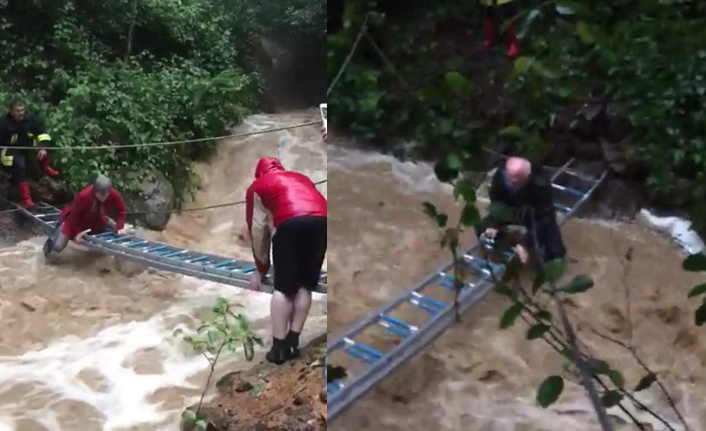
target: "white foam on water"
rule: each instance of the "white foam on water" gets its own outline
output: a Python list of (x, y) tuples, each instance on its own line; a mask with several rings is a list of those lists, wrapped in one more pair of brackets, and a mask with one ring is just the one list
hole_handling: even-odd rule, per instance
[[(200, 308), (211, 306), (216, 297), (223, 296), (233, 303), (240, 304), (251, 321), (266, 318), (269, 314), (270, 295), (192, 279), (191, 288), (184, 293), (188, 301), (172, 307), (146, 321), (122, 324), (109, 327), (86, 339), (66, 337), (41, 350), (30, 352), (17, 357), (0, 357), (0, 394), (20, 383), (37, 383), (40, 388), (58, 394), (57, 399), (79, 401), (93, 406), (106, 417), (105, 431), (127, 427), (138, 423), (162, 422), (174, 412), (159, 411), (159, 405), (149, 405), (145, 399), (159, 388), (176, 387), (198, 389), (202, 387), (188, 383), (189, 378), (208, 368), (208, 362), (201, 356), (195, 356), (182, 349), (173, 334), (175, 329), (169, 318), (185, 315), (191, 315)], [(156, 375), (137, 374), (133, 369), (125, 367), (125, 363), (139, 351), (149, 349), (159, 353), (162, 358), (163, 373)], [(94, 370), (100, 373), (107, 387), (105, 392), (94, 391), (78, 377), (82, 370)], [(0, 406), (0, 423), (7, 427), (14, 422), (12, 416), (17, 415), (17, 405), (11, 406)], [(43, 411), (33, 411), (28, 417), (48, 419), (39, 421), (49, 429), (58, 429), (48, 420), (51, 416), (51, 404)]]
[(658, 217), (654, 215), (647, 209), (642, 209), (638, 214), (636, 218), (638, 222), (659, 232), (670, 237), (680, 248), (684, 252), (688, 254), (697, 254), (703, 252), (706, 248), (706, 246), (701, 238), (692, 228), (692, 222), (678, 217)]

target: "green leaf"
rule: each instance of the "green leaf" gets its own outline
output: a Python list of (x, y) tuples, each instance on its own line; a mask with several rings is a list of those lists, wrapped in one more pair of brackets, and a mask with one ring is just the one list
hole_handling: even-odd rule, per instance
[(437, 178), (440, 182), (445, 183), (449, 183), (457, 178), (459, 174), (459, 170), (450, 168), (448, 165), (446, 158), (440, 160), (435, 163), (434, 167), (434, 171)]
[(571, 294), (582, 293), (587, 291), (592, 288), (594, 284), (593, 280), (589, 277), (584, 275), (579, 275), (574, 277), (572, 281), (566, 285), (558, 289), (558, 291)]
[(517, 297), (517, 292), (506, 285), (504, 284), (496, 284), (494, 287), (494, 291), (499, 294), (504, 296), (514, 301)]
[(213, 311), (218, 314), (223, 314), (229, 307), (228, 301), (223, 298), (219, 298), (215, 300), (215, 304), (213, 308)]
[(327, 383), (331, 383), (334, 381), (344, 379), (348, 376), (347, 372), (345, 368), (340, 366), (334, 366), (327, 364), (327, 369), (326, 373), (327, 379)]
[(685, 271), (694, 272), (706, 272), (706, 255), (702, 253), (697, 254), (693, 254), (687, 257), (683, 262), (682, 266)]
[(463, 162), (461, 158), (458, 154), (454, 153), (451, 153), (446, 156), (445, 162), (446, 160), (446, 166), (451, 169), (454, 170), (460, 170), (463, 166)]
[(623, 395), (619, 392), (614, 390), (610, 390), (605, 393), (602, 397), (602, 402), (606, 408), (610, 408), (615, 406), (619, 404), (623, 399)]
[(695, 323), (698, 327), (703, 326), (706, 322), (706, 299), (705, 299), (696, 311), (695, 314)]
[(480, 214), (474, 203), (466, 203), (462, 211), (460, 221), (462, 225), (467, 227), (474, 226), (479, 223), (480, 219)]
[(538, 323), (529, 328), (526, 336), (528, 340), (532, 340), (540, 338), (547, 332), (552, 328), (544, 323)]
[(448, 72), (445, 76), (445, 81), (448, 87), (457, 95), (462, 96), (466, 96), (470, 95), (473, 88), (472, 83), (458, 72)]
[(543, 271), (539, 271), (535, 277), (534, 278), (532, 286), (532, 291), (533, 295), (536, 295), (537, 293), (546, 282), (545, 279)]
[(438, 224), (440, 228), (442, 228), (446, 227), (448, 220), (448, 215), (446, 214), (438, 214), (436, 218), (437, 224)]
[(565, 258), (559, 258), (551, 261), (544, 265), (542, 271), (545, 282), (551, 284), (555, 283), (562, 277), (566, 270), (567, 262)]
[(614, 385), (620, 389), (623, 389), (625, 385), (625, 380), (623, 375), (619, 371), (611, 369), (612, 370), (609, 370), (607, 374), (610, 379), (613, 383)]
[(206, 421), (202, 420), (198, 420), (200, 421), (196, 421), (195, 425), (197, 429), (198, 429), (201, 431), (206, 431), (207, 427), (207, 425)]
[(436, 219), (439, 215), (437, 210), (435, 206), (432, 203), (428, 202), (423, 202), (422, 204), (424, 212), (429, 216), (432, 218)]
[(535, 61), (534, 57), (519, 56), (514, 62), (514, 70), (516, 74), (521, 75), (526, 73), (530, 68)]
[(636, 386), (634, 390), (634, 392), (639, 392), (648, 389), (652, 384), (656, 382), (657, 378), (657, 376), (653, 373), (649, 373), (640, 380)]
[(551, 321), (552, 317), (551, 313), (547, 310), (539, 310), (539, 311), (535, 313), (535, 317), (538, 319), (547, 321)]
[(500, 324), (500, 329), (506, 329), (514, 325), (517, 319), (521, 314), (523, 310), (523, 305), (520, 303), (516, 303), (510, 307), (505, 311), (501, 317)]
[(517, 126), (509, 126), (502, 129), (497, 134), (502, 137), (510, 137), (520, 139), (526, 138), (527, 134), (522, 129)]
[(706, 293), (706, 283), (703, 283), (692, 288), (688, 295), (688, 298), (692, 298)]
[(458, 181), (454, 186), (454, 198), (462, 197), (466, 203), (475, 203), (477, 199), (475, 190), (468, 182), (462, 181)]
[(182, 417), (184, 420), (194, 422), (198, 419), (197, 418), (196, 412), (195, 412), (191, 410), (187, 410), (183, 413)]
[(546, 408), (558, 400), (564, 388), (564, 379), (560, 376), (549, 376), (540, 385), (537, 394), (536, 400), (541, 407)]
[(576, 31), (581, 41), (585, 44), (592, 44), (596, 42), (595, 36), (593, 33), (592, 28), (589, 24), (584, 21), (579, 21), (576, 26)]

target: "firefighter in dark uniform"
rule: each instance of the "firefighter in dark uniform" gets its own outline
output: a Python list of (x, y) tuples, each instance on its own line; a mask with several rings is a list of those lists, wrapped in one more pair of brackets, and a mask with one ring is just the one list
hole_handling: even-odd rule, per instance
[(2, 169), (10, 178), (10, 184), (17, 189), (21, 205), (28, 209), (34, 207), (26, 175), (28, 169), (39, 168), (39, 172), (54, 178), (59, 173), (49, 166), (49, 157), (46, 150), (35, 151), (26, 149), (16, 149), (12, 147), (27, 147), (40, 146), (45, 147), (51, 145), (51, 138), (38, 118), (26, 113), (24, 102), (15, 100), (10, 107), (9, 112), (0, 124), (0, 165)]
[(507, 48), (507, 55), (511, 58), (517, 58), (520, 54), (520, 50), (519, 41), (516, 35), (515, 22), (510, 22), (520, 11), (517, 0), (479, 0), (485, 9), (486, 16), (484, 26), (484, 33), (485, 43), (487, 47), (495, 46), (497, 34), (501, 32), (504, 25), (507, 21), (508, 26), (504, 33), (505, 40)]

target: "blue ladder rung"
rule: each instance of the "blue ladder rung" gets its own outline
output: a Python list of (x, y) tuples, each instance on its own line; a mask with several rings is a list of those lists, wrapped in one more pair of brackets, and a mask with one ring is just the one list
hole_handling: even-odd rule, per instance
[(236, 262), (235, 260), (227, 260), (210, 266), (216, 269), (218, 269), (222, 268)]
[(117, 237), (108, 239), (107, 242), (116, 243), (121, 242), (126, 240), (131, 239), (131, 236), (119, 236)]
[(568, 212), (571, 211), (571, 208), (567, 206), (555, 202), (554, 205), (555, 208), (559, 210), (564, 212)]
[[(453, 276), (447, 274), (443, 273), (439, 273), (440, 279), (441, 277), (440, 283), (445, 289), (452, 291), (456, 290), (455, 284)], [(463, 288), (469, 287), (474, 288), (476, 284), (470, 283), (464, 283)]]
[(112, 232), (103, 232), (105, 233), (101, 233), (94, 236), (95, 238), (102, 239), (116, 235)]
[(498, 273), (504, 270), (505, 265), (493, 263), (479, 257), (468, 254), (465, 256), (471, 260), (466, 265), (471, 269), (477, 272), (482, 272), (484, 273), (488, 271), (488, 266), (493, 273)]
[(411, 335), (412, 333), (417, 331), (417, 328), (406, 323), (400, 320), (385, 314), (380, 314), (379, 317), (381, 324), (389, 330), (399, 336), (405, 338)]
[(164, 245), (159, 245), (154, 247), (146, 249), (145, 251), (148, 253), (152, 253), (163, 250), (164, 249), (168, 247)]
[(198, 257), (187, 261), (187, 263), (194, 263), (209, 259), (209, 256), (207, 255), (203, 255)]
[(355, 342), (355, 341), (345, 337), (344, 341), (349, 346), (344, 350), (350, 355), (362, 360), (368, 364), (372, 364), (384, 357), (382, 353), (364, 344)]
[(166, 258), (168, 259), (181, 254), (188, 252), (188, 250), (179, 250), (177, 251), (173, 251), (160, 254), (161, 257)]
[(409, 301), (414, 305), (428, 312), (433, 315), (437, 315), (447, 307), (447, 305), (441, 301), (425, 296), (415, 291), (411, 293)]
[(585, 194), (585, 193), (579, 190), (561, 185), (553, 183), (552, 184), (553, 188), (567, 193), (579, 198), (582, 198)]
[(329, 394), (333, 394), (340, 390), (340, 386), (339, 386), (335, 384), (337, 382), (334, 382), (327, 384), (327, 393)]
[(243, 269), (238, 270), (244, 274), (249, 274), (255, 271), (256, 270), (256, 266), (250, 266), (252, 267), (248, 267)]
[(124, 246), (131, 248), (132, 247), (148, 244), (150, 242), (143, 240), (139, 239), (135, 241), (130, 242)]
[[(191, 253), (193, 254), (188, 254), (177, 259), (180, 261), (184, 262), (188, 262), (196, 256), (202, 256), (199, 254), (195, 254)], [(188, 250), (187, 251), (188, 253)]]

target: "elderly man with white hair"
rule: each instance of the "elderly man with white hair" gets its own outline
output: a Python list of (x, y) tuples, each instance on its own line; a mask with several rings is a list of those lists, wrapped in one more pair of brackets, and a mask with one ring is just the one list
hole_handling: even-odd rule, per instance
[(508, 225), (517, 224), (524, 226), (527, 231), (520, 243), (515, 246), (515, 252), (524, 264), (528, 263), (530, 252), (539, 251), (538, 257), (544, 262), (567, 256), (556, 217), (551, 183), (549, 178), (541, 173), (541, 168), (533, 166), (529, 160), (517, 157), (511, 157), (506, 162), (504, 168), (497, 170), (492, 180), (489, 192), (489, 197), (492, 205), (501, 204), (511, 209), (513, 221), (505, 220), (499, 220), (491, 214), (482, 220), (476, 230), (476, 235), (500, 239), (505, 232)]

